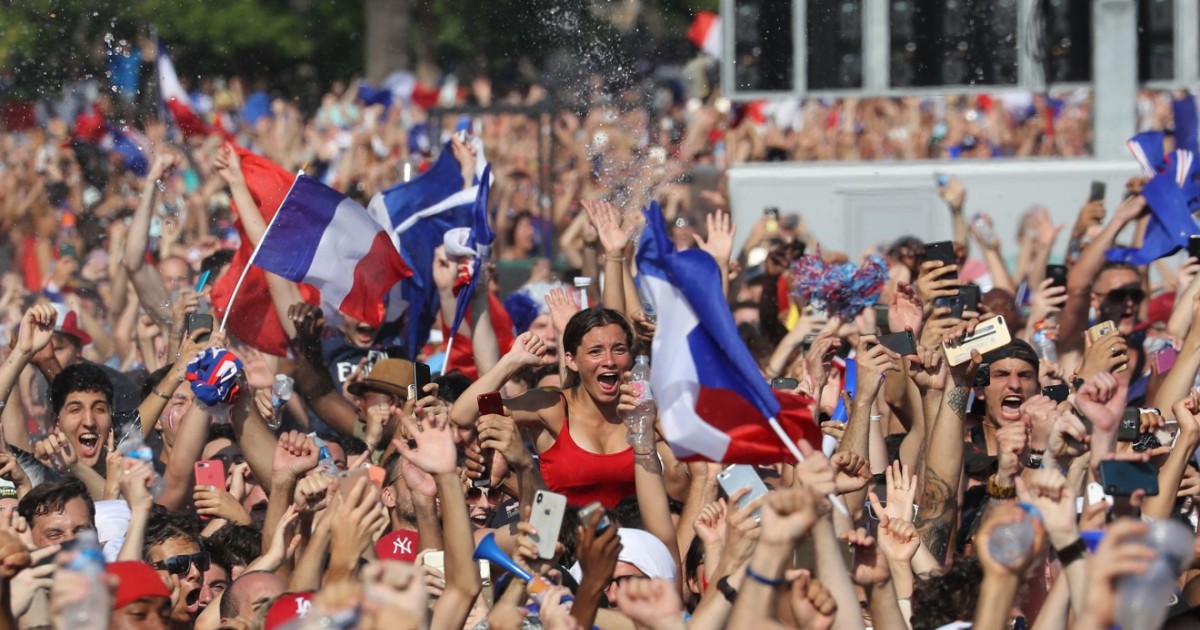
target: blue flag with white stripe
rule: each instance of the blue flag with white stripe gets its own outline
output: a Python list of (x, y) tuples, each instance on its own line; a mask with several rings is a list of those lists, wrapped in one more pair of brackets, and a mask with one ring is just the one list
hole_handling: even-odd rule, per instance
[[(479, 190), (477, 186), (465, 188), (460, 166), (447, 143), (431, 168), (409, 182), (400, 183), (375, 195), (367, 207), (371, 216), (397, 236), (402, 257), (413, 273), (399, 284), (389, 296), (388, 322), (400, 315), (398, 307), (406, 303), (408, 310), (408, 320), (405, 335), (405, 346), (411, 358), (416, 356), (427, 341), (440, 306), (438, 294), (432, 273), (435, 249), (443, 243), (445, 234), (449, 229), (472, 226), (474, 203)], [(477, 144), (477, 179), (485, 163), (481, 144)]]
[(457, 298), (455, 316), (448, 335), (452, 338), (459, 329), (468, 309), (475, 291), (482, 266), (490, 256), (490, 249), (496, 237), (488, 222), (488, 203), (490, 187), (491, 170), (489, 164), (484, 170), (478, 189), (479, 191), (473, 206), (473, 223), (465, 246), (477, 252), (472, 264), (472, 271), (469, 283), (462, 288)]

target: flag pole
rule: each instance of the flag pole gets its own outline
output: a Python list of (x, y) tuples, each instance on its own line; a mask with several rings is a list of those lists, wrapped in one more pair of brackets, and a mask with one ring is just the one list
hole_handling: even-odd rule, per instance
[(226, 305), (225, 309), (225, 313), (221, 320), (220, 331), (224, 332), (236, 298), (244, 281), (272, 227), (280, 213), (279, 211), (290, 195), (300, 175), (304, 175), (304, 171), (300, 170), (297, 174), (275, 213), (255, 247), (250, 257), (242, 271)]
[[(769, 417), (768, 422), (781, 440), (797, 460), (797, 462), (802, 462), (806, 459), (796, 444), (791, 439), (775, 417)], [(838, 495), (834, 492), (830, 492), (827, 496), (834, 508), (844, 516), (850, 517), (847, 507)]]
[(444, 374), (450, 362), (451, 351), (456, 334), (452, 333), (446, 345), (445, 358), (443, 364), (443, 372)]

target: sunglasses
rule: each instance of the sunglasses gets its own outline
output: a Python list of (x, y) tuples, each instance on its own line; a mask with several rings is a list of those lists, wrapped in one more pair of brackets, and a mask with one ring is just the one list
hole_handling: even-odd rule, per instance
[(161, 570), (166, 570), (169, 574), (178, 575), (183, 575), (187, 574), (191, 565), (194, 564), (199, 572), (207, 571), (210, 567), (210, 558), (208, 552), (200, 552), (193, 554), (172, 556), (158, 562), (150, 564), (154, 569)]
[(1124, 289), (1126, 288), (1119, 288), (1108, 292), (1105, 296), (1105, 300), (1114, 303), (1123, 303), (1129, 300), (1135, 303), (1139, 303), (1146, 298), (1146, 294), (1142, 289), (1134, 288)]
[(484, 496), (485, 492), (488, 499), (489, 503), (496, 503), (501, 500), (506, 496), (502, 488), (487, 488), (471, 487), (466, 492), (466, 500), (471, 501), (478, 500)]

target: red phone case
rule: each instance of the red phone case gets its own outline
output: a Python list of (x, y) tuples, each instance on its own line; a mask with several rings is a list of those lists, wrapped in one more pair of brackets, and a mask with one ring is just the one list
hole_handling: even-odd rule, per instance
[(225, 490), (226, 489), (226, 477), (224, 469), (224, 463), (220, 460), (203, 460), (198, 462), (194, 465), (196, 485), (201, 486), (213, 486)]
[(491, 393), (482, 394), (477, 397), (477, 401), (480, 415), (495, 414), (503, 415), (503, 402), (499, 392), (489, 392)]

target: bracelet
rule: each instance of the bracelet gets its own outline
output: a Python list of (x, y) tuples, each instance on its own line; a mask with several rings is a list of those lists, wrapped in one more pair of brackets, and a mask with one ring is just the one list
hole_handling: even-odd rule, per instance
[(161, 392), (156, 389), (155, 389), (151, 391), (159, 397), (165, 400), (170, 400), (171, 396), (167, 394), (165, 394)]
[(728, 576), (722, 576), (716, 583), (716, 587), (718, 590), (730, 604), (734, 604), (738, 593), (737, 589), (728, 583)]
[(622, 262), (622, 263), (626, 261), (626, 256), (623, 255), (619, 256), (606, 256), (606, 261), (611, 261)]
[(747, 564), (745, 571), (747, 577), (754, 581), (767, 586), (775, 588), (782, 586), (787, 582), (782, 578), (773, 579), (757, 573)]
[(869, 418), (870, 422), (877, 423), (881, 421), (882, 419), (882, 415), (870, 415)]
[(1075, 561), (1086, 557), (1088, 550), (1085, 542), (1080, 538), (1076, 538), (1074, 542), (1060, 549), (1056, 548), (1054, 550), (1056, 557), (1064, 568), (1068, 565)]

